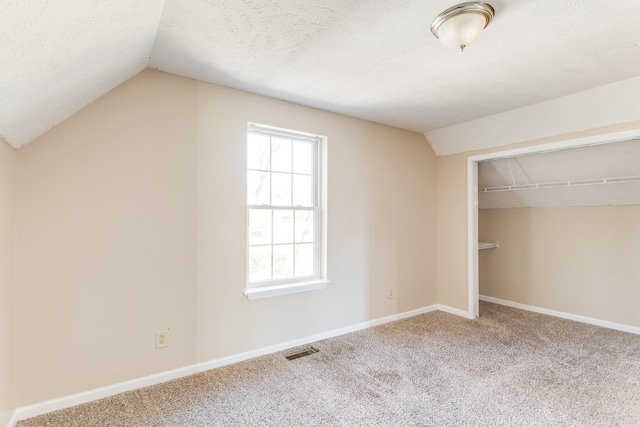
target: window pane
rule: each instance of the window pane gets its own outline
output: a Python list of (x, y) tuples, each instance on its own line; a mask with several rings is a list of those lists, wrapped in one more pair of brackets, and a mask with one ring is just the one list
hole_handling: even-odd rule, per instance
[(304, 276), (310, 276), (314, 274), (314, 244), (295, 244), (295, 273), (297, 277)]
[(271, 224), (272, 215), (272, 211), (265, 209), (251, 209), (249, 213), (249, 245), (262, 244), (271, 244), (272, 232)]
[(310, 142), (294, 141), (293, 146), (293, 173), (312, 174), (313, 170), (313, 143)]
[(247, 156), (247, 165), (248, 169), (254, 169), (267, 170), (269, 169), (270, 151), (270, 137), (266, 135), (248, 133)]
[(273, 243), (293, 243), (293, 210), (273, 210)]
[(274, 271), (273, 273), (274, 279), (278, 279), (287, 278), (293, 277), (293, 263), (294, 259), (293, 248), (294, 245), (279, 245), (273, 247), (274, 265)]
[(293, 175), (293, 206), (303, 206), (308, 207), (312, 206), (312, 177), (303, 175)]
[(249, 281), (254, 282), (267, 280), (271, 280), (271, 255), (272, 247), (270, 246), (249, 247)]
[(272, 137), (272, 162), (271, 166), (273, 171), (286, 172), (291, 172), (291, 163), (292, 159), (291, 148), (291, 140)]
[(295, 242), (298, 243), (309, 242), (313, 242), (314, 236), (314, 211), (295, 211)]
[(292, 175), (284, 173), (272, 173), (272, 206), (291, 206), (292, 200)]
[(250, 205), (268, 205), (270, 202), (270, 186), (269, 173), (252, 171), (248, 171), (247, 176), (248, 190), (247, 203)]
[(276, 132), (254, 124), (248, 124), (246, 153), (247, 169), (247, 223), (247, 262), (248, 288), (266, 286), (283, 281), (287, 283), (307, 280), (318, 273), (318, 221), (319, 198), (316, 193), (319, 180), (318, 159), (319, 142), (309, 139), (306, 134), (298, 139), (298, 132), (281, 130)]

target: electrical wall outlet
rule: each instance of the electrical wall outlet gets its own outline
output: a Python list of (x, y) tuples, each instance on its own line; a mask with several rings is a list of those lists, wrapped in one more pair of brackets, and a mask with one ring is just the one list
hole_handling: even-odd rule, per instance
[(394, 299), (395, 297), (395, 289), (393, 287), (389, 287), (391, 288), (388, 288), (388, 299)]
[(155, 341), (155, 345), (156, 349), (163, 348), (168, 346), (168, 330), (163, 330), (159, 331), (156, 331)]

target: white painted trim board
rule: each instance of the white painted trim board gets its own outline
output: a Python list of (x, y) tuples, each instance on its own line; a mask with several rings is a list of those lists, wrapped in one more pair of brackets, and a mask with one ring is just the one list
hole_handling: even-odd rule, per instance
[[(161, 373), (92, 390), (23, 407), (17, 408), (6, 427), (14, 427), (18, 421), (111, 396), (128, 391), (164, 382), (276, 352), (322, 340), (369, 328), (391, 322), (435, 311), (441, 311), (468, 319), (475, 319), (473, 315), (468, 312), (440, 304), (436, 304), (419, 309), (377, 319), (287, 342), (231, 356), (221, 358)], [(640, 328), (573, 314), (518, 303), (481, 295), (480, 300), (538, 313), (636, 334), (640, 335)]]
[(549, 315), (556, 317), (611, 329), (630, 333), (640, 335), (640, 327), (636, 327), (589, 317), (533, 306), (515, 302), (492, 297), (480, 295), (480, 300), (501, 305), (520, 309), (541, 314)]
[(298, 339), (246, 352), (180, 368), (83, 392), (30, 405), (17, 408), (7, 427), (14, 427), (17, 421), (23, 420), (51, 412), (119, 394), (124, 392), (149, 386), (184, 377), (201, 372), (288, 349), (294, 347), (304, 345), (399, 320), (434, 311), (441, 311), (467, 318), (471, 318), (467, 312), (438, 304), (414, 310), (364, 322)]
[(637, 101), (640, 94), (640, 76), (617, 82), (562, 97), (439, 129), (429, 131), (424, 134), (437, 156), (442, 156), (481, 149), (494, 149), (509, 144), (535, 140), (541, 138), (637, 121), (640, 116), (640, 105)]
[(14, 411), (7, 424), (7, 427), (14, 427), (17, 423), (18, 422), (17, 415), (17, 410), (14, 410)]
[(434, 306), (436, 307), (437, 311), (440, 311), (451, 314), (468, 319), (472, 320), (476, 318), (477, 317), (468, 312), (441, 304), (438, 304)]

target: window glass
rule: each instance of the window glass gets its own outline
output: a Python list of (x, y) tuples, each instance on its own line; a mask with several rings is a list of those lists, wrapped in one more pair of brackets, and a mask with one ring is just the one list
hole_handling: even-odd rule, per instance
[(312, 277), (319, 277), (319, 240), (318, 220), (320, 209), (318, 194), (319, 171), (318, 158), (320, 138), (288, 131), (253, 126), (249, 128), (247, 139), (247, 209), (248, 234), (247, 241), (247, 287), (254, 287), (308, 280)]

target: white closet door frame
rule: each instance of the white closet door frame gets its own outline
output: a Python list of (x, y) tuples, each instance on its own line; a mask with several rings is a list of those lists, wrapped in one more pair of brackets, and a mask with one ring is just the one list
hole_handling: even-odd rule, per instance
[(468, 253), (468, 317), (476, 319), (479, 315), (479, 282), (478, 237), (478, 164), (480, 162), (513, 157), (522, 155), (542, 153), (587, 146), (619, 142), (640, 138), (640, 129), (632, 130), (569, 140), (496, 152), (468, 157), (467, 162), (467, 185)]

